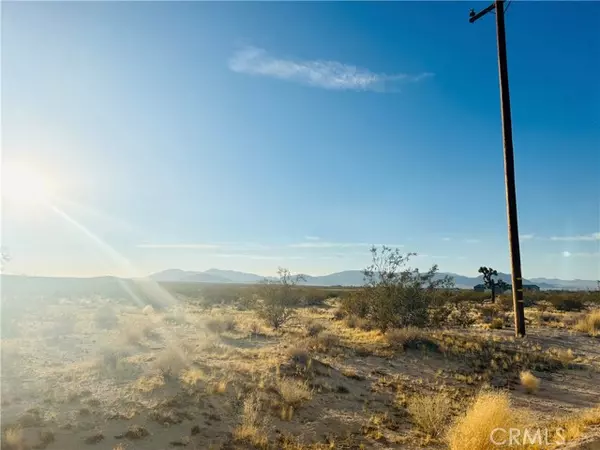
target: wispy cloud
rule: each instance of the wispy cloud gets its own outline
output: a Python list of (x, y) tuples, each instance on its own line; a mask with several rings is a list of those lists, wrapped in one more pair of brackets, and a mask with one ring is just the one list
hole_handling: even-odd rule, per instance
[(449, 237), (443, 237), (442, 240), (445, 241), (451, 241), (451, 238)]
[(305, 257), (296, 255), (267, 255), (255, 254), (233, 253), (216, 253), (208, 256), (224, 258), (247, 259), (256, 260), (296, 260), (305, 259)]
[(320, 240), (320, 238), (315, 236), (305, 236), (305, 239), (311, 241), (316, 241)]
[(384, 91), (390, 87), (390, 83), (407, 82), (417, 82), (434, 75), (430, 73), (424, 73), (413, 75), (403, 73), (393, 74), (378, 73), (367, 69), (335, 61), (321, 60), (307, 60), (279, 58), (269, 55), (266, 50), (251, 46), (247, 46), (235, 52), (229, 61), (229, 68), (235, 72), (275, 78), (321, 88), (335, 90)]
[(550, 240), (557, 241), (594, 241), (599, 240), (600, 242), (600, 232), (595, 232), (597, 233), (592, 233), (587, 235), (567, 236), (554, 236), (550, 238)]
[(216, 249), (221, 248), (221, 245), (216, 244), (198, 243), (184, 243), (180, 244), (138, 244), (137, 246), (138, 248), (157, 249)]
[(401, 248), (405, 246), (401, 244), (375, 244), (360, 242), (355, 243), (339, 242), (312, 241), (310, 242), (303, 242), (299, 243), (289, 244), (288, 247), (295, 248), (318, 249), (338, 248), (339, 249), (348, 248), (369, 247), (373, 246), (379, 247), (383, 245), (393, 248)]
[(313, 241), (310, 242), (303, 242), (299, 243), (289, 244), (289, 247), (296, 248), (343, 248), (364, 247), (368, 247), (372, 244), (364, 243), (349, 243), (335, 242)]
[(534, 238), (536, 236), (533, 234), (521, 234), (523, 235), (519, 235), (520, 239), (525, 240), (530, 240)]
[(600, 252), (574, 252), (564, 251), (560, 254), (564, 257), (569, 258), (573, 257), (578, 258), (599, 258), (600, 256)]

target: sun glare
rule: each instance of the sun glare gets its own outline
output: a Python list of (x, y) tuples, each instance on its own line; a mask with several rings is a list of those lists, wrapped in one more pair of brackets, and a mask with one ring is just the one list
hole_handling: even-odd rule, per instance
[(21, 206), (26, 206), (37, 205), (48, 200), (52, 194), (54, 189), (54, 184), (50, 178), (43, 172), (31, 166), (23, 164), (6, 164), (2, 169), (2, 180), (1, 184), (2, 192), (2, 197)]

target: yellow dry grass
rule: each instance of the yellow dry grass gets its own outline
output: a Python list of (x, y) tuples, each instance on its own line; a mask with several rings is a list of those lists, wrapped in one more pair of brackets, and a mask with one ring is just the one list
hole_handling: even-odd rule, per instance
[(181, 381), (186, 384), (192, 386), (197, 386), (198, 382), (207, 380), (207, 375), (200, 369), (194, 368), (190, 368), (184, 370), (180, 375)]
[(244, 401), (242, 413), (242, 419), (240, 425), (234, 429), (233, 436), (236, 441), (249, 443), (258, 448), (268, 448), (268, 440), (266, 434), (266, 420), (261, 411), (262, 409), (260, 401), (257, 395), (254, 393), (247, 397)]
[(575, 324), (575, 329), (588, 334), (593, 337), (600, 335), (600, 308), (589, 312)]
[(21, 450), (25, 449), (25, 445), (22, 428), (18, 427), (11, 427), (5, 430), (2, 448), (5, 448), (9, 450)]
[(540, 379), (538, 378), (529, 371), (522, 371), (520, 374), (520, 380), (522, 385), (527, 393), (530, 394), (536, 393), (539, 389), (540, 383)]
[(164, 377), (158, 373), (157, 375), (143, 376), (137, 379), (134, 384), (134, 388), (139, 391), (146, 393), (151, 392), (165, 385)]
[(413, 422), (424, 432), (428, 435), (434, 437), (442, 435), (446, 424), (451, 414), (451, 402), (447, 395), (441, 393), (434, 395), (417, 395), (409, 399), (407, 409), (412, 418)]
[(492, 432), (498, 428), (502, 429), (519, 428), (523, 426), (523, 419), (515, 411), (511, 409), (508, 394), (504, 392), (487, 392), (483, 391), (476, 398), (471, 406), (467, 409), (466, 413), (458, 418), (451, 427), (448, 434), (448, 442), (450, 450), (494, 450), (498, 448), (490, 438)]
[(312, 390), (310, 390), (306, 383), (301, 381), (287, 378), (283, 378), (278, 381), (277, 389), (286, 405), (297, 406), (312, 398)]

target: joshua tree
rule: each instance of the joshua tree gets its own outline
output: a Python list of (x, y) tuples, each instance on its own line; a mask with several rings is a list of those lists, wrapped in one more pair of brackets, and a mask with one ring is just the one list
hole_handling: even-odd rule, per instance
[(493, 278), (499, 275), (498, 274), (497, 270), (493, 269), (490, 267), (483, 266), (479, 268), (478, 272), (482, 274), (485, 287), (491, 289), (492, 297), (492, 303), (495, 303), (495, 298), (496, 288), (500, 283)]

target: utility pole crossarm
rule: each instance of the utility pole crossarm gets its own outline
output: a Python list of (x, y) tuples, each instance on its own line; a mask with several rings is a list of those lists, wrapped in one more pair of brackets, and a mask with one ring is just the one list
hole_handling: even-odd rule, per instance
[(486, 14), (494, 9), (495, 9), (495, 3), (493, 3), (487, 7), (483, 10), (476, 14), (474, 10), (471, 10), (469, 21), (471, 23), (473, 23), (480, 18)]

